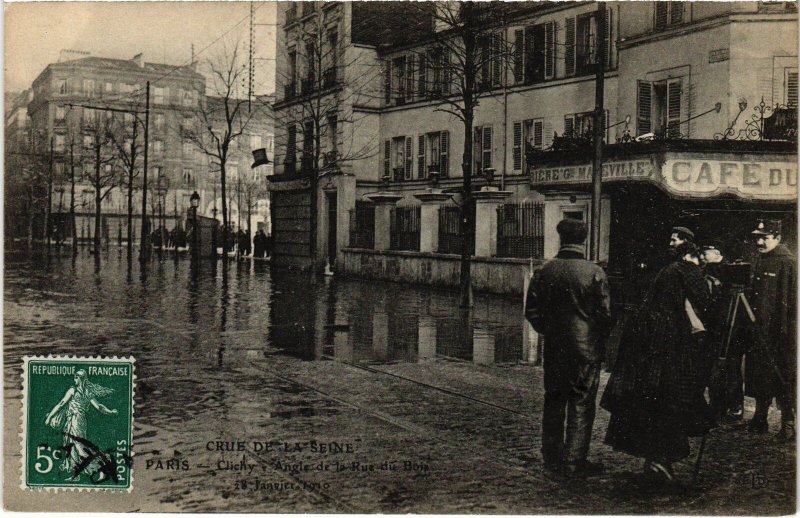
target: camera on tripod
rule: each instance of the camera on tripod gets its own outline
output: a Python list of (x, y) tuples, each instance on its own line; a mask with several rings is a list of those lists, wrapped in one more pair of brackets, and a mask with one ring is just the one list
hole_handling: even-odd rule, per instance
[(731, 263), (726, 263), (720, 264), (717, 272), (719, 280), (726, 286), (734, 288), (743, 288), (749, 285), (751, 273), (751, 263), (740, 261), (736, 261)]

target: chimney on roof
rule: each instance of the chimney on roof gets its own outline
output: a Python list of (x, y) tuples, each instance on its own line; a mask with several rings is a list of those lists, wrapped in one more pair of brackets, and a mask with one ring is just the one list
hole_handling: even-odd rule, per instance
[(139, 68), (143, 68), (144, 66), (144, 62), (143, 53), (139, 53), (133, 57), (132, 60), (136, 63)]
[(62, 49), (59, 54), (58, 63), (62, 62), (84, 58), (90, 56), (89, 52), (67, 49)]

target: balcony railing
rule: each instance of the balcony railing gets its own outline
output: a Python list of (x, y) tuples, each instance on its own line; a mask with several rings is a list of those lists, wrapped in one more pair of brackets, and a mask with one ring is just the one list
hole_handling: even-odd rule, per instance
[(311, 94), (314, 90), (316, 81), (314, 76), (309, 76), (301, 81), (301, 95), (307, 95)]
[(337, 71), (335, 67), (326, 70), (323, 75), (323, 88), (330, 88), (334, 87), (337, 83)]
[(292, 81), (284, 86), (284, 100), (290, 100), (294, 98), (296, 94), (296, 82)]
[(338, 161), (338, 151), (326, 151), (323, 156), (323, 166), (327, 167), (331, 167), (335, 165)]

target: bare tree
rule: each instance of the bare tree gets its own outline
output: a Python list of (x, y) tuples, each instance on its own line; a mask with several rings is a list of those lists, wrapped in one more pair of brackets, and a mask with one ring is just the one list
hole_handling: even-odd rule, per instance
[(84, 128), (86, 132), (84, 136), (84, 147), (93, 162), (93, 171), (84, 171), (84, 176), (94, 190), (95, 198), (95, 216), (94, 251), (99, 257), (101, 247), (101, 230), (102, 222), (101, 218), (102, 202), (119, 183), (119, 173), (116, 166), (119, 159), (113, 146), (111, 119), (96, 113), (93, 120), (84, 121)]
[[(142, 144), (140, 141), (139, 130), (140, 121), (132, 114), (124, 114), (121, 118), (115, 117), (110, 134), (111, 142), (125, 172), (120, 178), (120, 186), (126, 187), (127, 201), (127, 256), (129, 263), (132, 259), (133, 247), (133, 194), (137, 187), (134, 183), (142, 171), (136, 166)], [(137, 107), (133, 106), (130, 111), (135, 111)]]
[[(229, 230), (226, 176), (232, 141), (236, 141), (245, 131), (259, 108), (258, 105), (252, 106), (241, 92), (247, 71), (238, 60), (238, 45), (230, 52), (225, 50), (220, 57), (210, 59), (207, 64), (210, 71), (209, 88), (206, 99), (199, 102), (198, 117), (202, 128), (180, 128), (183, 137), (194, 144), (202, 153), (209, 157), (213, 167), (219, 171), (223, 221), (223, 235), (225, 236)], [(223, 238), (223, 259), (227, 258), (228, 240)]]
[[(449, 113), (462, 122), (464, 142), (461, 167), (462, 171), (461, 239), (462, 243), (460, 281), (461, 308), (472, 307), (472, 295), (470, 254), (474, 247), (475, 225), (475, 202), (472, 192), (472, 178), (474, 134), (474, 114), (481, 98), (495, 95), (498, 91), (491, 88), (504, 84), (507, 66), (512, 59), (513, 49), (506, 41), (504, 30), (510, 16), (518, 8), (507, 2), (490, 1), (486, 2), (410, 2), (409, 9), (415, 9), (418, 16), (431, 18), (435, 29), (429, 44), (422, 50), (418, 49), (416, 62), (420, 64), (420, 94), (439, 102), (436, 111)], [(407, 83), (401, 80), (396, 87), (405, 88)]]

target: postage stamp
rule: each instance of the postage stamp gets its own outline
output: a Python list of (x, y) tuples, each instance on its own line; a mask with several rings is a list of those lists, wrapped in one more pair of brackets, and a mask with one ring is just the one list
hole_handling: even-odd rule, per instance
[(36, 356), (24, 358), (23, 368), (22, 451), (22, 465), (21, 484), (23, 489), (132, 490), (132, 447), (134, 379), (134, 358)]

